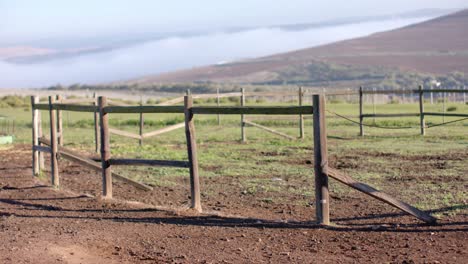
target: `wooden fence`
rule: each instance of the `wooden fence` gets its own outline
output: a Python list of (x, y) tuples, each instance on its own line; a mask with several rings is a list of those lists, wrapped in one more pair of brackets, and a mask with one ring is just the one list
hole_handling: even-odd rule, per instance
[[(298, 106), (303, 106), (303, 97), (306, 94), (302, 87), (298, 87), (298, 92), (288, 91), (290, 92), (247, 92), (242, 88), (240, 92), (220, 93), (218, 89), (216, 94), (193, 94), (191, 99), (216, 99), (217, 107), (221, 107), (220, 98), (239, 97), (241, 106), (246, 106), (246, 97), (283, 97), (287, 96), (294, 97), (298, 97)], [(144, 133), (144, 112), (139, 112), (139, 134), (134, 133), (113, 128), (109, 128), (109, 133), (125, 137), (138, 140), (140, 145), (142, 145), (144, 139), (160, 135), (186, 126), (184, 122), (153, 131)], [(292, 140), (297, 138), (256, 123), (251, 119), (246, 119), (245, 115), (241, 114), (241, 120), (240, 124), (241, 130), (241, 139), (243, 143), (247, 141), (246, 127), (250, 126), (261, 129), (278, 136)], [(176, 110), (178, 107), (174, 105), (184, 102), (184, 96), (174, 98), (157, 105), (160, 106), (174, 106)], [(304, 139), (304, 115), (298, 115), (299, 131), (298, 139)], [(95, 121), (95, 142), (99, 142), (98, 123), (98, 119), (96, 116)], [(109, 105), (126, 107), (133, 106), (121, 102), (109, 101)], [(71, 102), (92, 102), (92, 100), (88, 100), (74, 100)], [(221, 125), (220, 116), (218, 113), (217, 118), (218, 125)], [(143, 102), (140, 100), (140, 106), (143, 106)], [(96, 152), (98, 152), (98, 145), (96, 145)], [(258, 116), (254, 119), (259, 120)], [(93, 95), (96, 99), (96, 94)]]
[[(360, 136), (364, 136), (364, 118), (383, 118), (406, 117), (420, 117), (420, 131), (421, 135), (425, 135), (427, 126), (426, 127), (425, 118), (427, 116), (459, 117), (468, 118), (468, 114), (456, 113), (449, 113), (445, 112), (445, 96), (444, 99), (444, 113), (425, 112), (424, 107), (424, 94), (443, 93), (462, 93), (464, 97), (464, 103), (466, 103), (465, 95), (468, 91), (464, 89), (460, 90), (456, 89), (424, 89), (420, 85), (418, 90), (384, 90), (380, 91), (374, 90), (365, 90), (360, 86), (359, 93), (359, 116)], [(388, 114), (375, 114), (375, 102), (374, 105), (374, 114), (363, 114), (363, 108), (364, 102), (363, 97), (367, 94), (375, 95), (378, 94), (419, 94), (419, 113), (410, 113)], [(445, 123), (445, 118), (443, 122)]]
[[(233, 106), (229, 107), (207, 106), (193, 106), (194, 97), (189, 94), (184, 97), (184, 106), (115, 106), (109, 105), (106, 97), (98, 97), (97, 105), (85, 105), (65, 104), (56, 101), (56, 97), (49, 97), (49, 104), (38, 104), (38, 97), (32, 97), (32, 115), (33, 123), (32, 127), (33, 143), (32, 149), (33, 157), (33, 174), (38, 175), (41, 167), (39, 154), (43, 152), (51, 154), (51, 181), (54, 186), (59, 187), (58, 158), (61, 157), (101, 172), (102, 176), (102, 198), (112, 198), (112, 178), (122, 180), (144, 190), (150, 190), (150, 187), (119, 175), (112, 172), (112, 166), (155, 166), (188, 167), (190, 172), (191, 209), (202, 211), (198, 164), (198, 155), (194, 119), (195, 115), (313, 115), (313, 130), (316, 206), (316, 216), (319, 224), (330, 225), (328, 178), (331, 177), (348, 186), (362, 192), (412, 215), (425, 222), (433, 223), (437, 220), (430, 215), (375, 189), (369, 185), (359, 182), (329, 166), (328, 162), (325, 111), (325, 97), (321, 95), (313, 95), (313, 106)], [(185, 129), (188, 157), (188, 161), (129, 159), (113, 159), (111, 155), (109, 116), (115, 113), (183, 113), (185, 117)], [(71, 111), (88, 112), (92, 114), (98, 113), (98, 117), (100, 125), (100, 163), (88, 158), (60, 145), (58, 138), (63, 136), (63, 131), (59, 133), (56, 119), (59, 111)], [(49, 110), (50, 124), (50, 140), (45, 139), (41, 134), (39, 127), (39, 110)]]

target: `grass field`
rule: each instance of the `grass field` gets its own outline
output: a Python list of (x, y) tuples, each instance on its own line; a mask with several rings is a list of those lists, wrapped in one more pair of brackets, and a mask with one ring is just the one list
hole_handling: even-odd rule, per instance
[[(357, 179), (372, 185), (426, 210), (431, 209), (452, 208), (442, 213), (436, 213), (439, 217), (445, 214), (452, 215), (467, 211), (468, 192), (466, 192), (468, 143), (468, 120), (448, 125), (428, 129), (425, 137), (419, 136), (419, 117), (376, 119), (376, 124), (383, 126), (410, 126), (415, 128), (398, 130), (390, 130), (365, 127), (366, 137), (358, 137), (359, 126), (330, 114), (327, 124), (331, 165), (350, 174)], [(253, 127), (246, 128), (248, 143), (240, 144), (240, 116), (221, 116), (221, 126), (217, 125), (216, 116), (196, 116), (196, 130), (199, 149), (200, 175), (204, 180), (215, 183), (202, 185), (203, 200), (215, 200), (221, 189), (229, 193), (226, 188), (232, 188), (259, 203), (276, 204), (292, 203), (299, 206), (307, 206), (313, 197), (313, 169), (312, 122), (308, 118), (305, 123), (306, 139), (293, 141), (283, 139)], [(179, 160), (187, 160), (184, 129), (180, 129), (155, 138), (147, 139), (141, 148), (136, 140), (111, 135), (112, 157)], [(92, 153), (94, 148), (92, 114), (64, 112), (63, 117), (65, 146)], [(135, 167), (117, 167), (115, 171), (142, 182), (158, 187), (171, 188), (187, 183), (188, 169)], [(14, 117), (16, 121), (16, 142), (29, 144), (31, 140), (31, 111), (10, 108), (0, 110), (3, 115)], [(174, 114), (147, 114), (145, 132), (183, 121), (183, 116)], [(257, 122), (293, 136), (299, 136), (297, 120), (286, 121), (262, 120), (260, 116), (246, 118)], [(138, 133), (138, 114), (111, 114), (110, 126)], [(418, 104), (383, 104), (376, 107), (376, 113), (419, 113)], [(327, 104), (327, 110), (348, 116), (358, 116), (358, 104)], [(355, 192), (333, 181), (330, 188), (335, 197), (348, 197)], [(452, 103), (446, 106), (456, 107), (456, 113), (468, 113), (468, 105)], [(426, 117), (427, 125), (442, 123), (442, 117)], [(442, 104), (426, 105), (426, 111), (441, 112)], [(48, 136), (48, 112), (42, 112), (44, 132)], [(364, 113), (373, 113), (373, 105), (366, 105)], [(365, 123), (373, 124), (374, 120), (370, 117)], [(458, 119), (446, 117), (445, 122)], [(226, 179), (236, 183), (226, 185)]]

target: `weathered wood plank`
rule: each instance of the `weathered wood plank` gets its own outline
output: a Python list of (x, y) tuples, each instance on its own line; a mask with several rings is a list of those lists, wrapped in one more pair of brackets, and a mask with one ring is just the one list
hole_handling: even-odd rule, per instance
[(49, 110), (49, 104), (43, 103), (37, 103), (35, 104), (34, 105), (34, 109), (41, 110)]
[(183, 106), (163, 106), (157, 105), (159, 106), (108, 106), (104, 108), (104, 112), (107, 113), (179, 113), (183, 114), (184, 110)]
[(188, 93), (184, 98), (184, 104), (185, 126), (186, 138), (188, 155), (189, 161), (191, 193), (191, 208), (192, 208), (200, 212), (202, 211), (200, 190), (197, 149), (195, 129), (193, 117), (194, 117), (192, 110), (193, 100)]
[(278, 106), (274, 107), (264, 106), (249, 106), (241, 107), (235, 106), (231, 107), (227, 106), (226, 107), (208, 106), (202, 106), (198, 107), (192, 107), (192, 112), (195, 114), (227, 114), (225, 115), (234, 114), (238, 115), (241, 114), (251, 115), (253, 114), (276, 115), (287, 115), (310, 114), (314, 113), (311, 106)]
[[(247, 141), (245, 127), (245, 115), (243, 114), (241, 114), (241, 141), (245, 143)], [(241, 88), (241, 95), (240, 99), (241, 107), (245, 107), (245, 89), (243, 88)]]
[(60, 110), (78, 112), (95, 112), (96, 110), (96, 106), (90, 105), (82, 105), (64, 104), (58, 104), (56, 103), (51, 107), (55, 110)]
[(185, 127), (185, 122), (183, 123), (181, 123), (169, 126), (161, 129), (146, 133), (142, 135), (143, 138), (147, 138), (163, 134), (180, 128)]
[(35, 146), (39, 145), (39, 140), (38, 142), (39, 134), (39, 111), (35, 109), (35, 104), (39, 103), (39, 98), (35, 96), (31, 96), (32, 116), (32, 147), (33, 145), (32, 152), (32, 160), (33, 176), (35, 176), (39, 175), (40, 166), (39, 159), (39, 154), (38, 150), (34, 148)]
[(398, 200), (393, 197), (374, 188), (366, 184), (356, 181), (346, 174), (342, 173), (335, 169), (328, 167), (327, 173), (329, 177), (333, 178), (344, 184), (349, 186), (372, 197), (384, 202), (392, 206), (410, 214), (423, 221), (429, 223), (434, 223), (438, 220), (429, 214), (414, 207), (404, 202)]
[[(38, 115), (38, 138), (40, 138), (43, 136), (42, 123), (42, 114), (39, 110)], [(39, 172), (43, 170), (45, 167), (45, 161), (44, 154), (43, 152), (39, 152)], [(39, 144), (41, 144), (40, 142)]]
[(50, 124), (51, 152), (51, 181), (54, 186), (57, 187), (60, 185), (59, 174), (58, 162), (57, 155), (58, 150), (57, 127), (56, 116), (57, 118), (56, 110), (53, 109), (53, 105), (55, 101), (55, 97), (49, 96), (49, 108)]
[(33, 150), (35, 151), (42, 152), (51, 153), (52, 151), (50, 147), (35, 145), (33, 145)]
[(325, 95), (313, 95), (313, 105), (314, 113), (313, 118), (314, 152), (315, 187), (316, 209), (316, 217), (319, 224), (328, 225), (330, 224), (329, 209), (330, 200), (329, 198), (328, 177), (327, 173), (328, 165), (327, 136), (326, 130), (325, 111)]
[(99, 153), (100, 132), (99, 129), (99, 114), (97, 110), (98, 102), (97, 94), (95, 93), (93, 93), (93, 105), (96, 106), (96, 110), (94, 113), (94, 129), (95, 147), (95, 152), (98, 153)]
[(278, 135), (291, 140), (295, 140), (296, 138), (293, 137), (278, 131), (272, 129), (255, 123), (247, 120), (244, 120), (244, 123), (258, 128), (264, 130), (273, 134)]
[(141, 139), (140, 135), (133, 133), (116, 129), (110, 128), (109, 127), (109, 132), (112, 134), (118, 135), (120, 136), (127, 137), (139, 140), (140, 139)]
[(421, 135), (425, 135), (425, 125), (424, 108), (424, 95), (423, 91), (422, 86), (419, 86), (419, 104), (420, 114), (419, 112), (420, 119), (420, 123)]
[(185, 161), (179, 161), (161, 160), (157, 160), (137, 159), (110, 159), (109, 161), (111, 165), (122, 166), (154, 166), (169, 167), (173, 167), (188, 168), (189, 166), (189, 162)]
[(101, 155), (102, 179), (102, 186), (103, 194), (102, 194), (104, 198), (112, 198), (113, 192), (112, 183), (112, 179), (111, 166), (109, 162), (111, 156), (110, 149), (110, 140), (108, 120), (109, 116), (104, 110), (107, 105), (107, 101), (106, 97), (99, 96), (98, 101), (98, 105), (100, 121)]

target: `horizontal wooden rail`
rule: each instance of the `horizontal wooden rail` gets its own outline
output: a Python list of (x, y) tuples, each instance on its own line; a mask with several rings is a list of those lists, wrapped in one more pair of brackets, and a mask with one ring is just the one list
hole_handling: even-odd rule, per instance
[(49, 110), (49, 104), (47, 103), (37, 103), (39, 104), (34, 104), (33, 107), (33, 111), (34, 109), (41, 110)]
[(35, 145), (34, 147), (33, 145), (33, 150), (36, 151), (42, 152), (51, 153), (51, 149), (50, 147), (42, 146)]
[[(101, 172), (102, 168), (101, 163), (96, 162), (93, 160), (83, 156), (75, 152), (64, 147), (59, 146), (58, 153), (60, 156), (66, 159), (79, 164), (96, 171)], [(124, 182), (142, 190), (149, 191), (154, 190), (151, 187), (133, 180), (113, 172), (112, 171), (112, 175), (114, 179)], [(43, 138), (39, 138), (39, 142), (46, 145), (50, 145), (50, 140)]]
[(64, 104), (53, 104), (52, 107), (52, 109), (59, 110), (71, 111), (78, 112), (95, 112), (97, 111), (97, 107), (92, 105), (82, 105)]
[(147, 138), (163, 134), (177, 129), (185, 127), (185, 122), (181, 123), (169, 126), (161, 129), (146, 133), (142, 135), (142, 138)]
[(140, 135), (129, 132), (116, 129), (109, 128), (109, 133), (117, 135), (127, 137), (135, 139), (141, 139), (141, 137)]
[(394, 114), (363, 114), (362, 117), (364, 118), (375, 117), (379, 117), (383, 118), (388, 117), (417, 117), (421, 115), (418, 113), (396, 113)]
[(104, 112), (107, 113), (180, 113), (184, 113), (184, 107), (182, 106), (163, 106), (157, 105), (159, 106), (112, 106), (104, 107)]
[(328, 176), (337, 180), (342, 183), (379, 200), (410, 214), (423, 221), (429, 223), (435, 223), (436, 219), (429, 214), (418, 209), (408, 204), (398, 200), (393, 197), (374, 188), (366, 184), (357, 181), (345, 174), (338, 171), (338, 170), (328, 167), (326, 171)]
[(313, 110), (312, 106), (283, 106), (271, 107), (255, 106), (233, 107), (202, 106), (198, 107), (192, 107), (191, 109), (192, 113), (197, 114), (224, 114), (228, 115), (233, 114), (237, 115), (240, 114), (252, 115), (252, 114), (275, 115), (291, 115), (308, 114), (312, 114)]
[(424, 115), (431, 116), (437, 116), (454, 117), (468, 117), (468, 114), (454, 113), (439, 113), (429, 112), (425, 112)]
[(244, 120), (244, 123), (261, 129), (276, 135), (278, 135), (291, 140), (295, 140), (296, 138), (293, 137), (278, 131), (272, 129), (255, 123), (247, 120)]
[[(92, 105), (82, 105), (64, 104), (52, 104), (52, 109), (55, 110), (73, 111), (76, 112), (95, 112), (97, 111), (97, 107)], [(49, 110), (49, 104), (35, 104), (33, 109), (44, 110)]]
[(119, 165), (128, 166), (154, 166), (173, 167), (188, 168), (190, 162), (182, 161), (158, 160), (135, 159), (110, 159), (109, 161), (110, 165), (114, 165), (119, 166)]

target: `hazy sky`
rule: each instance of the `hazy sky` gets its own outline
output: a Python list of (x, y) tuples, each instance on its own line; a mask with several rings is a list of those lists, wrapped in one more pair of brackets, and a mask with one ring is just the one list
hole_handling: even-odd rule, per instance
[(233, 26), (282, 24), (300, 22), (313, 22), (339, 18), (396, 13), (428, 8), (460, 8), (468, 6), (467, 0), (393, 0), (389, 1), (363, 0), (329, 0), (325, 1), (303, 0), (242, 0), (232, 1), (208, 0), (69, 0), (0, 0), (0, 45), (51, 38), (84, 37), (95, 37), (104, 34), (169, 31), (174, 31), (198, 29), (208, 29)]

